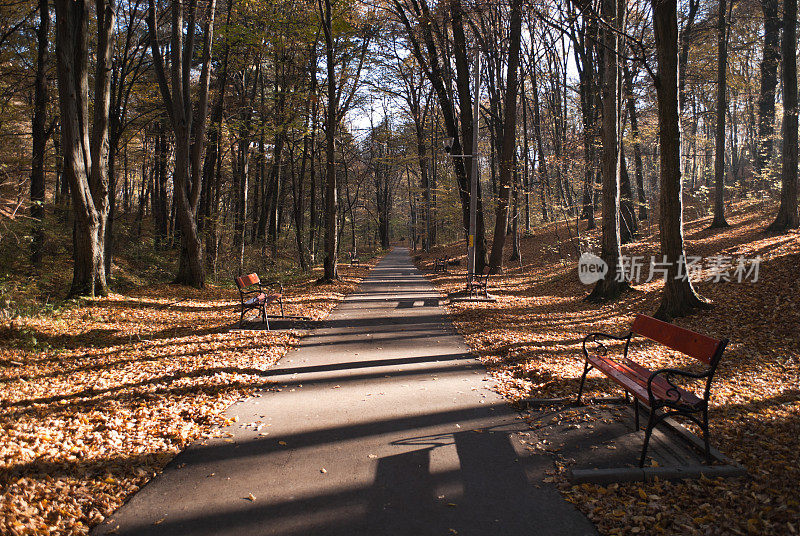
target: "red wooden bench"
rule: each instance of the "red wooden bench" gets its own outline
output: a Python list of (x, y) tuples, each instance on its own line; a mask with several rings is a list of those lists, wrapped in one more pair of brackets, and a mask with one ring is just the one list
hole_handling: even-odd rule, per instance
[[(688, 418), (699, 426), (703, 433), (706, 463), (711, 463), (708, 423), (708, 404), (713, 376), (729, 339), (716, 339), (643, 315), (637, 315), (629, 333), (623, 337), (604, 333), (591, 333), (584, 338), (582, 347), (585, 363), (577, 399), (579, 404), (588, 372), (594, 368), (600, 371), (625, 389), (627, 398), (628, 394), (633, 395), (636, 429), (639, 430), (639, 403), (644, 404), (650, 411), (639, 466), (643, 467), (653, 427), (669, 416), (680, 416)], [(672, 368), (666, 368), (650, 371), (628, 357), (630, 342), (634, 335), (642, 336), (701, 361), (708, 366), (700, 373)], [(675, 380), (680, 377), (706, 381), (702, 394), (694, 393), (678, 385)], [(623, 356), (609, 357), (607, 347), (598, 339), (608, 339), (624, 341)], [(586, 349), (589, 343), (594, 344), (596, 348)]]
[[(279, 281), (262, 282), (257, 274), (252, 273), (247, 275), (235, 278), (235, 282), (239, 291), (241, 304), (240, 327), (242, 326), (246, 311), (257, 310), (260, 314), (262, 319), (266, 324), (268, 331), (269, 327), (268, 316), (266, 310), (266, 306), (277, 301), (280, 305), (281, 317), (285, 317), (282, 299), (283, 291), (283, 286)], [(275, 288), (278, 292), (267, 293), (266, 290), (270, 288)]]

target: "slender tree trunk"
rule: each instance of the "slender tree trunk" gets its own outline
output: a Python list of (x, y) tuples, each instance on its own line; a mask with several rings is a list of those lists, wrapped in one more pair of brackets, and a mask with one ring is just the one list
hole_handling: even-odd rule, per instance
[(521, 257), (520, 248), (519, 219), (520, 215), (519, 204), (520, 179), (516, 163), (516, 152), (513, 160), (515, 160), (513, 176), (514, 187), (513, 190), (513, 212), (511, 229), (512, 235), (512, 252), (509, 258), (509, 262), (519, 261)]
[(525, 209), (525, 232), (529, 233), (531, 230), (530, 205), (530, 196), (531, 188), (529, 170), (529, 152), (528, 131), (527, 102), (525, 88), (524, 74), (521, 78), (521, 92), (522, 112), (523, 134), (523, 166), (522, 185), (524, 197)]
[(629, 68), (625, 62), (623, 69), (626, 91), (626, 98), (628, 113), (631, 124), (631, 133), (633, 140), (635, 179), (637, 187), (638, 201), (639, 206), (638, 217), (640, 221), (647, 220), (648, 216), (644, 184), (644, 177), (639, 127), (638, 126), (638, 113), (636, 109), (633, 91), (632, 77)]
[(39, 0), (39, 7), (40, 21), (37, 30), (37, 56), (34, 103), (34, 114), (32, 124), (32, 157), (30, 190), (31, 206), (30, 212), (33, 223), (31, 250), (31, 261), (34, 266), (39, 266), (42, 259), (42, 250), (44, 242), (44, 223), (45, 179), (44, 164), (47, 140), (49, 136), (46, 128), (48, 95), (47, 74), (50, 16), (48, 0)]
[(531, 85), (533, 101), (533, 115), (534, 137), (536, 138), (537, 150), (537, 161), (540, 179), (540, 199), (543, 221), (548, 223), (549, 219), (547, 209), (547, 195), (550, 191), (549, 182), (549, 177), (547, 169), (547, 162), (544, 154), (541, 130), (540, 105), (537, 80), (537, 76), (536, 65), (531, 65)]
[(656, 316), (667, 320), (690, 313), (693, 309), (708, 307), (708, 303), (697, 294), (688, 278), (678, 278), (680, 264), (685, 258), (683, 231), (683, 215), (681, 169), (680, 119), (678, 105), (678, 45), (677, 0), (652, 0), (653, 21), (658, 69), (655, 83), (657, 92), (660, 154), (660, 249), (662, 260), (668, 263), (668, 267), (662, 299)]
[(326, 120), (326, 162), (324, 228), (324, 273), (321, 281), (326, 282), (334, 281), (339, 279), (337, 265), (338, 241), (338, 193), (335, 160), (335, 139), (337, 123), (337, 110), (338, 106), (336, 88), (334, 48), (332, 30), (331, 0), (324, 0), (324, 15), (322, 23), (326, 43), (327, 81), (327, 93), (328, 98)]
[[(300, 267), (304, 272), (308, 270), (308, 265), (306, 261), (305, 249), (303, 244), (305, 207), (304, 198), (304, 184), (309, 148), (309, 137), (307, 133), (303, 133), (303, 146), (301, 158), (300, 172), (297, 176), (293, 173), (292, 178), (293, 213), (296, 233), (296, 240), (298, 251), (298, 262)], [(310, 122), (310, 102), (307, 100), (304, 116), (304, 121), (307, 126)]]
[(418, 118), (415, 122), (415, 132), (417, 144), (417, 152), (418, 162), (420, 169), (420, 182), (423, 198), (423, 212), (425, 231), (425, 235), (423, 241), (423, 247), (425, 251), (429, 251), (431, 244), (430, 238), (431, 216), (431, 190), (429, 176), (429, 164), (427, 160), (424, 136), (424, 126)]
[[(463, 154), (478, 155), (478, 147), (473, 147), (473, 128), (479, 128), (480, 118), (473, 115), (472, 96), (470, 90), (470, 71), (467, 56), (467, 47), (463, 24), (463, 15), (461, 0), (454, 0), (451, 4), (453, 39), (453, 52), (456, 62), (456, 85), (460, 109), (461, 140), (463, 141)], [(474, 244), (475, 266), (476, 273), (481, 273), (487, 262), (487, 247), (485, 235), (485, 224), (482, 199), (482, 189), (479, 180)], [(478, 162), (478, 157), (471, 158), (457, 158), (454, 165), (458, 174), (459, 164), (463, 164), (464, 175), (461, 185), (462, 214), (464, 225), (465, 235), (469, 235), (470, 209), (470, 182), (472, 175), (472, 166)], [(453, 150), (461, 149), (454, 143)], [(481, 95), (475, 94), (474, 98), (479, 99)]]
[(495, 226), (491, 253), (489, 262), (491, 273), (503, 272), (503, 249), (507, 232), (512, 183), (514, 176), (514, 167), (516, 147), (516, 130), (519, 56), (521, 43), (521, 22), (522, 0), (512, 0), (511, 7), (511, 17), (509, 33), (510, 40), (508, 56), (508, 64), (504, 113), (502, 152), (500, 166), (500, 185), (497, 202)]
[(727, 63), (727, 35), (726, 20), (727, 0), (719, 0), (718, 11), (718, 43), (717, 76), (716, 119), (714, 179), (715, 186), (714, 207), (714, 217), (710, 228), (724, 228), (729, 226), (725, 218), (725, 207), (724, 203), (725, 197), (725, 126), (727, 107), (727, 79), (726, 75)]
[(781, 22), (779, 16), (779, 0), (761, 0), (764, 19), (764, 32), (763, 55), (760, 66), (761, 82), (758, 103), (758, 152), (756, 160), (756, 173), (759, 181), (764, 181), (765, 173), (772, 158), (774, 141), (773, 142), (775, 115), (775, 94), (778, 82), (778, 67), (780, 59), (780, 36)]
[(112, 262), (115, 248), (114, 233), (114, 224), (117, 212), (116, 202), (117, 192), (116, 167), (116, 155), (118, 152), (118, 146), (119, 140), (115, 133), (114, 121), (112, 120), (112, 125), (110, 139), (110, 146), (108, 150), (109, 157), (107, 163), (108, 191), (108, 207), (105, 228), (103, 233), (104, 239), (104, 258), (105, 270), (107, 279), (112, 278)]
[(781, 232), (798, 227), (798, 99), (796, 54), (797, 24), (797, 0), (784, 0), (784, 11), (782, 45), (783, 69), (782, 77), (784, 106), (783, 117), (783, 142), (782, 151), (783, 155), (780, 206), (775, 221), (766, 229), (770, 232)]
[(620, 230), (621, 234), (621, 243), (626, 244), (632, 241), (633, 238), (638, 230), (638, 224), (633, 199), (633, 194), (625, 154), (624, 144), (620, 143), (620, 160), (619, 164), (620, 170), (621, 203), (620, 204), (621, 226)]
[(594, 79), (596, 75), (594, 60), (594, 52), (595, 48), (592, 42), (597, 32), (596, 24), (591, 17), (586, 24), (585, 33), (589, 35), (576, 40), (575, 48), (576, 64), (580, 67), (579, 72), (580, 83), (579, 90), (583, 128), (584, 162), (583, 202), (582, 217), (587, 220), (587, 230), (593, 230), (596, 226), (594, 214), (595, 192), (594, 193), (596, 127), (595, 122), (596, 113), (593, 104), (596, 100)]
[[(309, 252), (309, 262), (312, 267), (316, 264), (316, 230), (318, 226), (317, 203), (317, 146), (317, 114), (318, 110), (316, 98), (312, 104), (312, 116), (310, 148), (309, 198), (309, 236), (308, 240)], [(312, 70), (311, 96), (316, 97), (317, 84), (316, 61)], [(316, 60), (315, 52), (311, 57)]]
[[(198, 227), (205, 236), (205, 261), (207, 269), (215, 269), (218, 240), (218, 212), (219, 166), (220, 152), (222, 145), (222, 126), (225, 98), (227, 87), (230, 44), (226, 36), (223, 41), (222, 64), (221, 72), (216, 75), (217, 94), (212, 109), (210, 120), (211, 127), (208, 133), (208, 141), (202, 171), (201, 216), (198, 220)], [(225, 27), (229, 26), (230, 22), (233, 0), (228, 0), (227, 5)]]
[(615, 31), (620, 29), (620, 21), (624, 19), (616, 0), (602, 0), (602, 17), (613, 25), (614, 29), (604, 28), (602, 34), (604, 60), (603, 65), (602, 90), (602, 159), (601, 163), (602, 179), (602, 222), (601, 257), (608, 267), (605, 277), (597, 282), (587, 300), (597, 302), (615, 299), (629, 287), (628, 282), (617, 276), (623, 273), (621, 269), (620, 208), (620, 168), (619, 163), (620, 144), (619, 140), (620, 126), (617, 96), (620, 88), (619, 80), (618, 57), (620, 38)]

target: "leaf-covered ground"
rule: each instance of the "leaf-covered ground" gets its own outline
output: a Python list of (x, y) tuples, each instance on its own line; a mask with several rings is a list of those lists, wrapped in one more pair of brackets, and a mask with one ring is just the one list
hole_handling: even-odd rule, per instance
[[(116, 294), (52, 314), (18, 318), (0, 325), (0, 534), (85, 534), (160, 470), (176, 453), (193, 440), (216, 433), (215, 426), (224, 423), (223, 411), (232, 403), (257, 389), (271, 388), (264, 373), (298, 341), (300, 331), (228, 331), (238, 320), (238, 296), (233, 289), (209, 288), (202, 291), (169, 285), (153, 285), (122, 295)], [(286, 314), (321, 319), (367, 274), (369, 264), (359, 268), (342, 267), (342, 280), (334, 285), (313, 285), (311, 277), (287, 286)]]
[[(711, 437), (714, 445), (747, 468), (750, 479), (688, 481), (669, 483), (570, 486), (560, 478), (562, 493), (607, 534), (798, 534), (800, 527), (800, 339), (800, 234), (764, 235), (763, 230), (770, 221), (768, 211), (758, 204), (742, 203), (729, 208), (729, 229), (709, 231), (710, 217), (686, 223), (687, 255), (762, 257), (758, 282), (702, 282), (696, 285), (700, 293), (714, 302), (714, 309), (676, 320), (676, 324), (713, 336), (731, 338), (716, 377), (711, 400)], [(653, 314), (659, 304), (661, 282), (639, 284), (617, 301), (599, 306), (582, 301), (590, 289), (580, 284), (577, 273), (577, 249), (573, 220), (570, 232), (564, 223), (551, 224), (522, 239), (523, 264), (509, 262), (503, 275), (492, 276), (490, 290), (498, 299), (496, 303), (453, 303), (450, 308), (457, 326), (500, 382), (500, 390), (512, 400), (530, 397), (575, 396), (582, 368), (580, 341), (591, 330), (626, 334), (636, 313)], [(464, 286), (464, 243), (440, 248), (416, 258), (420, 266), (432, 271), (433, 259), (446, 254), (460, 259), (461, 263), (445, 275), (430, 275), (440, 290), (449, 291)], [(634, 346), (635, 358), (650, 368), (686, 364), (684, 359), (639, 340)], [(657, 228), (645, 223), (638, 239), (623, 248), (623, 254), (649, 256), (658, 254)], [(588, 396), (607, 396), (615, 391), (611, 382), (591, 372)], [(591, 245), (600, 239), (596, 231), (580, 237)]]

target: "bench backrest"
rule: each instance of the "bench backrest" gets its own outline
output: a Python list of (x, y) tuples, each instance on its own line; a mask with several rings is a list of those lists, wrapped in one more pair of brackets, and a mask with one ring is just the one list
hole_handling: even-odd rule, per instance
[(250, 286), (255, 285), (260, 283), (260, 279), (258, 275), (253, 273), (235, 278), (236, 286), (241, 290)]
[(728, 341), (724, 339), (720, 340), (697, 333), (687, 329), (640, 314), (636, 318), (631, 329), (633, 333), (643, 336), (715, 367)]

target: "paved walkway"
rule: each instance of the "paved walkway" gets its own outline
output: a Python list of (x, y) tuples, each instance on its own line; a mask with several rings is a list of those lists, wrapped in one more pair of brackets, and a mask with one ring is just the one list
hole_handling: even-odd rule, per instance
[(524, 424), (489, 386), (488, 376), (446, 318), (433, 287), (411, 263), (407, 249), (395, 247), (365, 279), (359, 291), (334, 310), (324, 326), (313, 331), (270, 372), (270, 378), (282, 384), (282, 390), (266, 392), (230, 407), (229, 414), (240, 419), (229, 429), (235, 437), (192, 445), (95, 532), (125, 535), (400, 535), (584, 535), (597, 533), (589, 521), (542, 480), (553, 466), (550, 455), (526, 451), (516, 433)]

